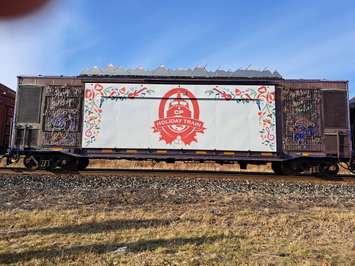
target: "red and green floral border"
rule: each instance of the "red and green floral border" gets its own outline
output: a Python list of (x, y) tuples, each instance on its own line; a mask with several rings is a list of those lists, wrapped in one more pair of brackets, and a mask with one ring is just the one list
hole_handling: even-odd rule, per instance
[[(239, 104), (245, 104), (254, 101), (258, 108), (257, 114), (259, 118), (260, 136), (262, 144), (273, 150), (276, 146), (276, 141), (275, 130), (276, 126), (275, 107), (275, 96), (274, 87), (267, 86), (251, 87), (237, 87), (231, 88), (231, 86), (226, 87), (220, 86), (215, 86), (214, 88), (205, 92), (209, 96), (213, 95), (217, 99), (221, 99), (234, 101)], [(113, 85), (105, 87), (99, 83), (94, 83), (92, 84), (87, 84), (85, 91), (84, 118), (83, 146), (88, 146), (96, 141), (97, 138), (100, 134), (100, 126), (102, 119), (102, 99), (105, 98), (125, 99), (130, 98), (143, 97), (147, 95), (151, 95), (154, 91), (147, 88), (143, 85), (132, 84), (132, 86), (118, 85)]]
[(246, 87), (248, 88), (234, 87), (234, 88), (219, 86), (215, 86), (214, 88), (205, 92), (205, 93), (209, 95), (214, 95), (216, 99), (223, 99), (227, 101), (234, 101), (240, 104), (251, 103), (249, 102), (254, 101), (258, 108), (257, 114), (259, 118), (259, 125), (260, 129), (259, 131), (262, 144), (266, 146), (270, 149), (274, 150), (276, 146), (276, 138), (275, 134), (276, 128), (275, 105), (275, 94), (274, 87), (264, 86), (260, 86), (256, 88)]
[(125, 99), (130, 98), (130, 99), (147, 95), (154, 93), (152, 90), (148, 89), (143, 85), (126, 86), (122, 86), (114, 85), (105, 87), (101, 84), (97, 83), (93, 83), (86, 86), (85, 93), (84, 114), (84, 118), (83, 125), (84, 123), (83, 138), (83, 146), (87, 146), (95, 142), (97, 138), (100, 134), (100, 126), (102, 119), (102, 114), (103, 110), (102, 105), (104, 98), (112, 98), (124, 100)]

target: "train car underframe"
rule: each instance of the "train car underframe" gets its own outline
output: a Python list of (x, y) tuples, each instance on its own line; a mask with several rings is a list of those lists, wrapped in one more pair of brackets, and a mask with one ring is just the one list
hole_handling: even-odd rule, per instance
[(271, 167), (275, 174), (282, 175), (296, 175), (305, 173), (316, 174), (325, 177), (336, 176), (340, 170), (339, 163), (343, 163), (343, 167), (353, 172), (355, 168), (355, 160), (353, 159), (330, 157), (274, 157), (270, 158), (250, 157), (238, 157), (228, 158), (221, 156), (216, 156), (177, 154), (172, 154), (169, 156), (153, 155), (152, 153), (146, 154), (90, 154), (80, 151), (77, 153), (58, 151), (30, 150), (24, 150), (22, 151), (13, 151), (8, 154), (7, 159), (8, 164), (18, 161), (23, 156), (23, 162), (26, 168), (31, 169), (74, 171), (84, 170), (89, 165), (90, 159), (112, 159), (141, 160), (150, 160), (156, 162), (164, 161), (170, 163), (177, 161), (212, 162), (223, 164), (233, 164), (238, 163), (241, 169), (247, 169), (248, 164), (261, 165), (271, 163)]

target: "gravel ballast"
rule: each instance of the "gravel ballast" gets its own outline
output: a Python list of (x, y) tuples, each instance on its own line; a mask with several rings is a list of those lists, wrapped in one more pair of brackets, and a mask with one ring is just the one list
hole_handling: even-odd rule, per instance
[(160, 204), (187, 204), (202, 201), (208, 201), (212, 202), (217, 198), (229, 196), (234, 198), (243, 206), (250, 206), (264, 208), (288, 208), (296, 204), (298, 208), (305, 208), (311, 206), (324, 206), (353, 207), (355, 202), (355, 185), (339, 183), (319, 184), (311, 183), (256, 181), (212, 178), (172, 177), (167, 173), (167, 177), (153, 176), (105, 176), (59, 175), (5, 175), (0, 177), (0, 209), (5, 210), (22, 209), (26, 210), (52, 208), (69, 209), (80, 207), (112, 209), (138, 205), (144, 207)]

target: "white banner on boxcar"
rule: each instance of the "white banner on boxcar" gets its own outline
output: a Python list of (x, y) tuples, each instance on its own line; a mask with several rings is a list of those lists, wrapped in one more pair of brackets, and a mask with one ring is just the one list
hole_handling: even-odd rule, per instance
[(221, 85), (147, 84), (126, 84), (86, 83), (85, 88), (84, 115), (82, 144), (83, 148), (121, 148), (150, 149), (191, 149), (276, 152), (275, 86), (261, 85)]

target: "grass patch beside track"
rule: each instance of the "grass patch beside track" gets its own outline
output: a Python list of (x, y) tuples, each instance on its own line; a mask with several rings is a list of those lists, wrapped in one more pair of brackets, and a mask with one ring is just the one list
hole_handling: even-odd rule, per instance
[(292, 204), (275, 197), (275, 205), (270, 201), (270, 207), (257, 207), (256, 203), (262, 200), (262, 195), (253, 194), (222, 193), (210, 198), (201, 199), (194, 203), (182, 204), (161, 203), (152, 205), (134, 206), (112, 210), (88, 208), (28, 210), (0, 210), (0, 263), (6, 263), (40, 265), (57, 264), (100, 265), (118, 265), (122, 264), (141, 265), (224, 265), (247, 264), (320, 264), (331, 265), (336, 264), (355, 265), (355, 208), (338, 206), (334, 207), (314, 206), (299, 209), (300, 203)]

